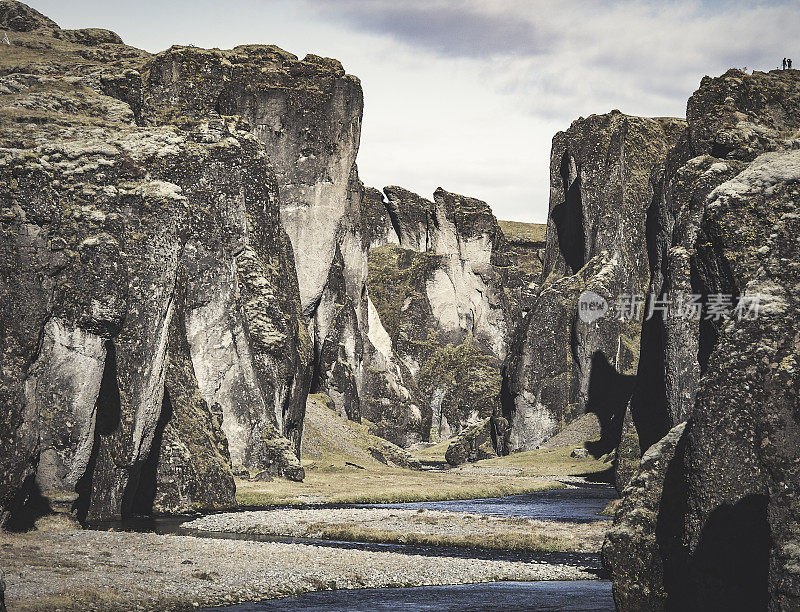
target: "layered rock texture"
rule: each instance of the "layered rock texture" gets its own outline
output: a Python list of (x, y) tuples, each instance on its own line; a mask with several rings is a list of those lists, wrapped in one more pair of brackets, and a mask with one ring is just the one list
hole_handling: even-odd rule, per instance
[[(800, 448), (798, 300), (800, 161), (800, 73), (794, 70), (747, 74), (733, 69), (719, 78), (705, 78), (687, 105), (688, 128), (668, 156), (659, 195), (653, 202), (650, 252), (652, 265), (651, 292), (685, 304), (693, 293), (704, 308), (700, 322), (663, 314), (643, 329), (638, 384), (630, 404), (643, 448), (674, 427), (648, 450), (627, 488), (604, 547), (604, 558), (613, 575), (615, 599), (620, 610), (722, 609), (739, 610), (784, 610), (800, 608), (800, 471)], [(734, 308), (726, 317), (712, 315), (715, 294), (731, 294)]]
[[(363, 105), (360, 83), (335, 60), (311, 55), (301, 59), (274, 46), (247, 45), (228, 50), (175, 46), (155, 56), (128, 46), (113, 32), (98, 29), (66, 30), (22, 3), (0, 1), (0, 23), (12, 42), (0, 57), (0, 167), (4, 188), (0, 196), (0, 305), (2, 365), (0, 396), (9, 409), (0, 414), (0, 502), (4, 521), (10, 511), (43, 504), (69, 520), (228, 507), (234, 504), (234, 476), (278, 475), (297, 480), (304, 478), (299, 458), (307, 393), (324, 394), (335, 413), (357, 422), (364, 413), (377, 433), (402, 446), (452, 437), (489, 418), (492, 448), (503, 448), (506, 426), (500, 414), (500, 368), (514, 320), (529, 307), (538, 276), (536, 253), (542, 246), (522, 224), (508, 243), (486, 203), (438, 189), (430, 201), (395, 186), (378, 191), (361, 185), (355, 165)], [(388, 444), (381, 453), (408, 458)]]
[[(380, 211), (371, 213), (369, 224), (374, 227), (368, 266), (368, 327), (362, 412), (375, 426), (377, 434), (405, 447), (418, 442), (436, 442), (461, 434), (465, 429), (491, 419), (492, 448), (503, 450), (506, 426), (500, 410), (500, 371), (513, 323), (524, 306), (535, 272), (513, 265), (512, 257), (522, 260), (535, 249), (536, 241), (523, 237), (513, 251), (486, 203), (438, 189), (432, 201), (398, 187), (385, 187), (385, 216)], [(524, 234), (530, 224), (519, 224), (518, 232)], [(378, 194), (374, 194), (372, 210), (377, 210)]]

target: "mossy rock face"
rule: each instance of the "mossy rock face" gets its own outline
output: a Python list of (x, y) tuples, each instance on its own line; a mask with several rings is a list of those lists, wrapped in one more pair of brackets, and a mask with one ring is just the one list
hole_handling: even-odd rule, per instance
[(668, 596), (664, 586), (663, 566), (661, 562), (659, 546), (655, 533), (662, 488), (687, 424), (682, 422), (648, 450), (628, 482), (623, 496), (616, 508), (613, 526), (606, 538), (602, 551), (603, 563), (612, 573), (615, 583), (615, 602), (622, 610), (667, 610)]
[(796, 71), (772, 71), (768, 73), (754, 71), (751, 75), (738, 69), (731, 69), (719, 77), (704, 77), (698, 90), (690, 97), (687, 107), (687, 118), (689, 122), (693, 156), (704, 154), (731, 160), (751, 161), (762, 152), (784, 148), (786, 140), (796, 138), (800, 123), (797, 108), (800, 103), (800, 77)]
[(542, 268), (546, 243), (546, 224), (539, 224), (497, 220), (505, 238), (505, 255), (508, 260), (508, 267), (503, 270), (504, 276), (503, 284), (509, 294), (509, 298), (517, 303), (517, 307), (524, 315), (530, 309), (541, 281)]
[(660, 177), (670, 151), (680, 140), (687, 124), (681, 119), (654, 119), (628, 116), (617, 111), (575, 120), (567, 131), (555, 135), (551, 155), (551, 199), (541, 280), (527, 315), (515, 333), (504, 368), (503, 414), (510, 423), (508, 446), (511, 451), (533, 449), (587, 410), (598, 414), (604, 433), (594, 452), (598, 457), (616, 447), (626, 406), (630, 400), (639, 363), (639, 350), (644, 310), (634, 311), (630, 320), (611, 315), (590, 321), (578, 317), (578, 298), (586, 291), (601, 297), (611, 309), (627, 296), (645, 296), (652, 273), (648, 252), (647, 235), (648, 213), (660, 189)]
[[(269, 469), (297, 479), (302, 476), (297, 459), (310, 374), (312, 345), (304, 326), (292, 246), (281, 223), (276, 176), (263, 145), (241, 117), (224, 117), (198, 103), (192, 116), (180, 118), (180, 128), (154, 119), (168, 115), (146, 75), (151, 55), (124, 45), (106, 30), (63, 30), (18, 2), (3, 2), (0, 17), (12, 31), (10, 46), (0, 59), (0, 130), (5, 144), (0, 170), (5, 189), (0, 196), (0, 319), (3, 323), (0, 401), (10, 408), (0, 416), (0, 506), (8, 509), (25, 479), (35, 478), (44, 490), (78, 494), (74, 509), (81, 516), (110, 517), (142, 511), (169, 512), (230, 507), (233, 503), (232, 461), (253, 470)], [(336, 63), (311, 56), (294, 78), (312, 103), (314, 80), (341, 73)], [(228, 52), (226, 61), (262, 61), (270, 65), (296, 61), (276, 48), (248, 48)], [(26, 398), (25, 386), (36, 390)], [(219, 55), (196, 53), (208, 59)]]
[[(374, 245), (369, 254), (367, 285), (370, 302), (377, 316), (369, 336), (383, 347), (379, 350), (368, 347), (362, 401), (365, 416), (375, 423), (376, 431), (401, 445), (450, 438), (478, 420), (500, 415), (501, 362), (507, 351), (509, 333), (528, 306), (537, 271), (522, 269), (525, 258), (535, 259), (534, 249), (525, 238), (514, 252), (486, 202), (437, 189), (432, 201), (396, 186), (386, 187), (386, 208), (393, 231), (382, 233), (390, 244)], [(494, 442), (503, 447), (506, 441), (503, 436)], [(370, 219), (380, 219), (379, 215), (371, 214)]]
[[(614, 581), (615, 600), (619, 610), (695, 608), (707, 601), (726, 608), (791, 609), (800, 605), (800, 585), (796, 574), (798, 542), (798, 433), (795, 425), (797, 377), (797, 307), (798, 213), (800, 158), (796, 149), (798, 74), (794, 71), (746, 74), (733, 69), (719, 78), (705, 78), (689, 102), (687, 134), (669, 156), (652, 214), (657, 231), (650, 246), (654, 261), (651, 291), (675, 296), (700, 295), (703, 304), (717, 293), (733, 297), (726, 316), (710, 317), (705, 309), (699, 321), (670, 318), (643, 327), (639, 374), (642, 397), (633, 396), (631, 410), (643, 451), (676, 421), (689, 421), (681, 435), (676, 427), (644, 453), (639, 470), (625, 490), (603, 552)], [(623, 441), (631, 434), (623, 428)]]
[[(180, 307), (171, 324), (169, 335), (169, 350), (170, 360), (165, 377), (165, 388), (161, 414), (156, 429), (152, 452), (143, 470), (143, 478), (154, 484), (152, 507), (139, 507), (141, 513), (172, 514), (225, 509), (235, 507), (235, 488), (227, 439), (222, 429), (223, 411), (212, 411), (200, 393), (192, 364), (190, 350), (186, 337), (184, 310)], [(180, 270), (176, 287), (176, 300), (185, 301), (185, 272)]]
[(393, 245), (386, 245), (369, 250), (368, 268), (369, 272), (367, 282), (370, 298), (379, 314), (383, 326), (394, 343), (398, 340), (404, 308), (408, 309), (409, 302), (415, 299), (423, 299), (422, 291), (435, 257), (428, 253), (421, 253)]
[(34, 9), (22, 3), (11, 0), (5, 0), (0, 6), (0, 26), (4, 30), (8, 30), (14, 32), (26, 32), (39, 31), (43, 33), (49, 33), (60, 30), (59, 26), (52, 20)]

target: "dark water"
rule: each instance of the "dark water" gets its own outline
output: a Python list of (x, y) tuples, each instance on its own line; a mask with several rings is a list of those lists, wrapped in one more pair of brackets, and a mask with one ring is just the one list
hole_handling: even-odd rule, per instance
[(518, 495), (499, 498), (392, 504), (386, 504), (360, 507), (372, 507), (439, 510), (495, 515), (553, 521), (578, 522), (587, 522), (609, 519), (598, 515), (610, 501), (618, 497), (612, 485), (586, 483), (575, 488), (559, 489), (523, 495)]
[(508, 582), (465, 585), (386, 589), (368, 589), (329, 591), (310, 593), (297, 597), (238, 605), (213, 609), (233, 612), (300, 611), (329, 611), (368, 612), (386, 610), (421, 611), (454, 611), (507, 610), (597, 612), (614, 610), (610, 581), (543, 581), (539, 582)]

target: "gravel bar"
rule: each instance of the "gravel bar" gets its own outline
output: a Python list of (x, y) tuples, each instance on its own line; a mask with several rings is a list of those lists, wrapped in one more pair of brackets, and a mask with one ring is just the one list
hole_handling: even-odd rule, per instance
[(411, 555), (398, 553), (349, 550), (307, 545), (123, 532), (77, 531), (60, 533), (0, 534), (0, 567), (4, 568), (7, 585), (6, 598), (10, 610), (180, 610), (297, 595), (304, 592), (331, 589), (377, 588), (476, 583), (495, 581), (583, 580), (597, 578), (594, 574), (579, 568), (556, 564)]

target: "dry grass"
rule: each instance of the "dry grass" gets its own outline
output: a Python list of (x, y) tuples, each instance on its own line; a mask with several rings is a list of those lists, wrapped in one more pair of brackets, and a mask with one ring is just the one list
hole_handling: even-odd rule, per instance
[(517, 453), (504, 457), (480, 461), (474, 465), (486, 467), (500, 467), (518, 469), (521, 476), (562, 476), (592, 474), (607, 470), (611, 465), (592, 458), (580, 459), (569, 457), (575, 446), (548, 449), (540, 449)]
[[(317, 461), (306, 465), (306, 479), (302, 484), (279, 479), (270, 482), (237, 481), (237, 502), (244, 506), (301, 506), (313, 503), (392, 503), (482, 498), (531, 493), (564, 486), (547, 476), (568, 476), (598, 473), (607, 469), (610, 465), (591, 458), (579, 459), (569, 457), (573, 447), (540, 449), (482, 461), (443, 471), (414, 471), (365, 462), (362, 470), (342, 464), (344, 457), (337, 457), (333, 462)], [(446, 448), (447, 442), (415, 453), (418, 459), (437, 461)]]
[[(303, 445), (305, 481), (300, 483), (277, 479), (271, 482), (237, 481), (237, 502), (243, 506), (301, 506), (316, 503), (392, 503), (482, 498), (531, 493), (563, 486), (547, 476), (577, 475), (605, 470), (609, 466), (593, 459), (576, 459), (568, 457), (573, 447), (537, 450), (479, 462), (448, 470), (415, 471), (382, 464), (368, 454), (367, 448), (375, 443), (375, 437), (369, 434), (369, 422), (360, 424), (343, 419), (313, 395), (308, 404), (306, 428)], [(422, 461), (445, 463), (444, 454), (451, 441), (447, 440), (436, 445), (414, 452), (413, 456)]]
[[(127, 612), (132, 610), (130, 593), (121, 594), (118, 590), (106, 588), (77, 587), (65, 589), (57, 593), (42, 595), (33, 599), (15, 601), (11, 610), (22, 612), (51, 612), (55, 610), (72, 610), (114, 612)], [(166, 611), (174, 611), (190, 609), (185, 601), (170, 598), (148, 603), (147, 609)], [(150, 591), (145, 588), (141, 588), (142, 598)], [(145, 609), (143, 606), (137, 609)]]
[(423, 461), (446, 463), (445, 456), (446, 451), (452, 441), (451, 439), (446, 439), (432, 446), (414, 451), (413, 455), (420, 460)]
[(546, 224), (529, 223), (516, 221), (497, 220), (504, 234), (509, 240), (516, 241), (544, 242), (546, 231)]
[[(437, 534), (392, 531), (365, 527), (319, 523), (309, 525), (309, 532), (321, 539), (348, 541), (416, 545), (467, 548), (476, 548), (494, 550), (540, 552), (553, 552), (574, 550), (576, 546), (575, 540), (542, 532), (512, 532), (480, 535), (476, 534), (465, 535)], [(584, 550), (579, 545), (577, 550)]]
[(527, 478), (499, 476), (488, 479), (485, 474), (461, 473), (455, 470), (440, 472), (425, 471), (421, 472), (381, 466), (369, 469), (307, 469), (305, 482), (299, 483), (278, 479), (271, 482), (237, 481), (237, 502), (244, 506), (260, 506), (271, 505), (300, 506), (312, 503), (392, 503), (492, 497), (529, 493), (562, 487), (560, 483), (541, 478)]

